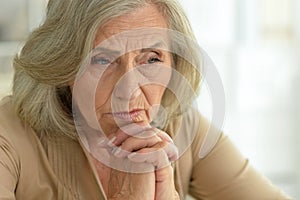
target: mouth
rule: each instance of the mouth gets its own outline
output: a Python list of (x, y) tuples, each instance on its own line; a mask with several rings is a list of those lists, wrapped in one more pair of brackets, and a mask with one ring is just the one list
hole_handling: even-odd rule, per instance
[(129, 112), (122, 112), (106, 113), (105, 116), (108, 117), (112, 117), (118, 120), (130, 122), (140, 122), (144, 121), (143, 114), (144, 116), (145, 110), (143, 109), (135, 109)]

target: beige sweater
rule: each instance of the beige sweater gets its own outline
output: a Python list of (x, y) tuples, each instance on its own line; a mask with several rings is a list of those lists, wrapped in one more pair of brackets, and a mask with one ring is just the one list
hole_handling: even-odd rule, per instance
[[(106, 199), (95, 169), (93, 165), (89, 154), (80, 142), (71, 139), (65, 136), (45, 137), (40, 138), (34, 133), (30, 127), (22, 124), (18, 118), (12, 111), (10, 99), (6, 98), (0, 102), (0, 200), (10, 200), (14, 199), (21, 200), (67, 200), (71, 199), (92, 200), (99, 200)], [(197, 199), (242, 200), (261, 200), (290, 199), (277, 188), (272, 185), (269, 181), (250, 166), (248, 160), (244, 158), (226, 136), (222, 134), (211, 152), (205, 157), (201, 159), (198, 156), (200, 148), (209, 125), (207, 120), (194, 111), (190, 111), (185, 114), (182, 121), (184, 130), (187, 133), (195, 131), (196, 135), (192, 144), (175, 164), (176, 189), (184, 196), (188, 193)]]

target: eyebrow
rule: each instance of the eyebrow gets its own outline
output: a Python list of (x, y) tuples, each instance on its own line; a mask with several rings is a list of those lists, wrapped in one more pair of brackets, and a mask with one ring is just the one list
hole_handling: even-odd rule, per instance
[(97, 47), (93, 49), (93, 52), (107, 52), (111, 54), (120, 55), (121, 53), (121, 51), (118, 51), (102, 47)]
[[(158, 42), (154, 44), (149, 47), (141, 49), (141, 52), (145, 52), (149, 51), (153, 49), (165, 49), (167, 48), (167, 44), (165, 42), (161, 41)], [(92, 50), (95, 52), (104, 52), (116, 55), (121, 55), (122, 52), (120, 51), (110, 49), (102, 47), (97, 47)]]
[(166, 49), (167, 47), (167, 45), (162, 41), (160, 41), (151, 46), (147, 48), (143, 48), (141, 51), (143, 52), (148, 51), (154, 49)]

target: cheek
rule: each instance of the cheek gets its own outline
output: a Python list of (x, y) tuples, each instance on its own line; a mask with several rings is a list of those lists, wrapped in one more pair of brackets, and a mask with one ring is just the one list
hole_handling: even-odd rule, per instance
[(152, 84), (153, 85), (142, 86), (141, 88), (147, 100), (150, 105), (159, 104), (160, 104), (162, 97), (166, 88), (166, 87), (160, 85), (156, 85)]
[(108, 99), (109, 100), (115, 85), (116, 81), (112, 73), (106, 72), (101, 76), (101, 77), (97, 83), (97, 88), (95, 94), (95, 104), (96, 108), (102, 107), (103, 105), (107, 103)]
[(95, 104), (96, 108), (103, 106), (103, 104), (105, 104), (109, 98), (111, 94), (112, 88), (110, 85), (106, 84), (104, 84), (104, 82), (99, 81), (96, 92), (95, 97)]
[(95, 127), (97, 124), (97, 120), (94, 116), (94, 107), (93, 105), (95, 96), (94, 92), (96, 88), (95, 83), (96, 85), (97, 81), (94, 76), (93, 77), (90, 73), (86, 72), (76, 79), (75, 83), (71, 85), (72, 91), (72, 97), (76, 104), (76, 108), (75, 112), (80, 112), (82, 116), (90, 126)]
[(162, 99), (162, 97), (166, 89), (167, 88), (172, 75), (172, 68), (170, 67), (165, 67), (160, 69), (161, 72), (156, 76), (154, 83), (155, 82), (160, 84), (151, 84), (143, 86), (142, 88), (146, 97), (148, 101), (151, 105), (156, 104), (160, 104)]

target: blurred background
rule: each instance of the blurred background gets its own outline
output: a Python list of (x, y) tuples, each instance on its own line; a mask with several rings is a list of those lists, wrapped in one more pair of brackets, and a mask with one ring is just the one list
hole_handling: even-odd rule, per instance
[[(200, 46), (205, 49), (215, 63), (223, 82), (226, 98), (226, 116), (224, 124), (224, 130), (254, 166), (274, 183), (295, 199), (300, 199), (300, 101), (300, 0), (180, 0), (189, 16)], [(12, 76), (13, 71), (11, 62), (13, 57), (21, 48), (25, 38), (32, 29), (40, 24), (43, 19), (47, 0), (14, 0), (6, 1), (0, 0), (0, 98), (10, 93)], [(199, 99), (199, 106), (204, 115), (209, 117), (212, 109), (209, 94), (206, 87), (203, 87)]]
[[(224, 127), (225, 133), (231, 138), (241, 151), (259, 171), (266, 175), (274, 183), (295, 199), (300, 199), (300, 109), (300, 0), (181, 0), (190, 19), (200, 46), (206, 50), (208, 54), (214, 61), (222, 79), (225, 90), (226, 100), (226, 109)], [(199, 102), (200, 109), (209, 117), (211, 113), (211, 105), (207, 88), (203, 87)]]

